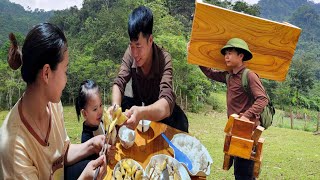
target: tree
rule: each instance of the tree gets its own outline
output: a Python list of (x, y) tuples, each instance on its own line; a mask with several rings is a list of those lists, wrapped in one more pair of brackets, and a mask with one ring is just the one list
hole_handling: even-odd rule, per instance
[(301, 36), (301, 39), (305, 40), (303, 41), (314, 42), (320, 42), (320, 32), (316, 29), (319, 29), (320, 27), (320, 16), (312, 6), (306, 5), (304, 6), (302, 6), (297, 9), (292, 16), (289, 21), (299, 27), (303, 29)]
[(302, 102), (299, 101), (301, 95), (308, 93), (308, 91), (314, 87), (315, 74), (314, 70), (314, 66), (308, 61), (310, 61), (308, 57), (302, 57), (302, 59), (292, 61), (291, 70), (289, 71), (289, 75), (291, 79), (290, 83), (291, 93), (289, 94), (293, 95), (292, 98), (292, 105), (302, 105)]
[(249, 5), (248, 3), (241, 1), (236, 1), (232, 8), (235, 11), (241, 12), (255, 16), (260, 16), (260, 10), (259, 6), (255, 4), (256, 5)]

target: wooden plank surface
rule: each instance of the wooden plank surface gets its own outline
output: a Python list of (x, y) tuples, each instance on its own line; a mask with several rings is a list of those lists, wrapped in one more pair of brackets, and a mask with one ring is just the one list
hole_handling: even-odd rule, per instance
[(234, 121), (233, 126), (231, 131), (231, 135), (234, 136), (236, 136), (247, 139), (251, 139), (252, 135), (255, 125), (255, 123), (251, 121), (246, 121), (239, 118), (235, 118)]
[(233, 126), (234, 120), (234, 118), (239, 118), (239, 115), (235, 114), (232, 114), (230, 115), (224, 130), (225, 133), (229, 134)]
[(254, 131), (251, 139), (254, 141), (254, 145), (256, 145), (257, 144), (260, 137), (265, 128), (261, 126), (257, 126), (257, 127)]
[(191, 35), (190, 45), (188, 49), (188, 63), (190, 63), (223, 70), (227, 70), (228, 69), (225, 64), (223, 55), (221, 55), (220, 51), (230, 38), (237, 37), (242, 39), (247, 42), (253, 55), (252, 59), (246, 62), (247, 67), (257, 73), (262, 78), (280, 81), (284, 81), (288, 72), (289, 68), (301, 31), (301, 29), (287, 23), (281, 23), (260, 18), (229, 10), (197, 0)]
[(246, 159), (250, 159), (253, 145), (253, 140), (246, 139), (235, 136), (232, 136), (231, 139), (231, 141), (228, 153), (227, 153), (228, 155), (237, 156)]
[(261, 166), (263, 157), (261, 155), (261, 159), (259, 161), (255, 161), (254, 164), (254, 174), (255, 178), (258, 178), (260, 174), (261, 170)]
[[(114, 167), (118, 161), (125, 158), (129, 158), (133, 159), (139, 163), (145, 169), (149, 162), (152, 156), (158, 154), (165, 154), (173, 157), (173, 150), (169, 146), (167, 142), (166, 142), (160, 134), (163, 133), (170, 139), (172, 139), (174, 135), (180, 133), (184, 133), (181, 131), (176, 129), (166, 125), (166, 124), (155, 122), (151, 122), (149, 130), (146, 132), (142, 133), (136, 129), (136, 136), (134, 145), (128, 149), (123, 148), (118, 139), (116, 143), (117, 151), (114, 159), (108, 164), (107, 169), (107, 174), (104, 180), (110, 180), (112, 177), (112, 172)], [(206, 177), (202, 177), (192, 176), (191, 179), (206, 179)]]
[(229, 170), (230, 168), (233, 164), (233, 157), (229, 156), (231, 155), (225, 154), (224, 155), (223, 169), (225, 170)]
[(229, 150), (231, 139), (232, 136), (230, 134), (226, 134), (225, 139), (223, 152), (226, 153), (229, 151)]
[(252, 160), (257, 161), (261, 161), (262, 159), (263, 144), (265, 140), (264, 138), (260, 138), (256, 146), (256, 151), (255, 156), (251, 157)]

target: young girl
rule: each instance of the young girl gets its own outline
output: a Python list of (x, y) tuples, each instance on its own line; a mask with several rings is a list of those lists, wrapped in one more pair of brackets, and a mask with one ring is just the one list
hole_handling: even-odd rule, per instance
[(81, 83), (79, 90), (78, 95), (75, 102), (75, 106), (78, 120), (79, 122), (81, 114), (85, 120), (83, 123), (83, 128), (81, 142), (85, 142), (89, 139), (95, 136), (100, 134), (104, 134), (104, 128), (102, 119), (103, 111), (103, 107), (99, 88), (95, 82), (91, 80), (86, 80)]
[[(104, 134), (104, 127), (102, 119), (103, 113), (103, 107), (99, 87), (94, 81), (90, 80), (86, 80), (81, 83), (75, 102), (75, 107), (77, 115), (78, 121), (80, 120), (80, 116), (82, 115), (84, 119), (82, 135), (81, 139), (81, 143), (85, 142), (97, 135)], [(65, 168), (65, 172), (67, 175), (67, 179), (77, 179), (82, 171), (89, 162), (99, 157), (96, 153), (71, 166)], [(114, 156), (115, 152), (115, 146), (108, 146), (108, 157)]]
[[(22, 52), (18, 51), (18, 46), (15, 38), (13, 34), (10, 35), (11, 45), (8, 58), (8, 64), (14, 69), (18, 69), (22, 63), (21, 72), (22, 78), (27, 84), (26, 89), (22, 96), (10, 111), (2, 125), (0, 132), (0, 179), (64, 179), (64, 165), (72, 164), (90, 155), (99, 153), (104, 144), (105, 138), (103, 135), (95, 137), (81, 144), (71, 144), (67, 135), (64, 123), (63, 112), (63, 108), (60, 100), (62, 92), (67, 82), (68, 56), (68, 52), (67, 41), (62, 31), (57, 27), (49, 23), (43, 23), (33, 27), (26, 37), (22, 48)], [(93, 161), (90, 162), (81, 174), (81, 179), (92, 179), (97, 167), (101, 166), (100, 172), (97, 178), (101, 178), (105, 175), (106, 165), (104, 155)]]

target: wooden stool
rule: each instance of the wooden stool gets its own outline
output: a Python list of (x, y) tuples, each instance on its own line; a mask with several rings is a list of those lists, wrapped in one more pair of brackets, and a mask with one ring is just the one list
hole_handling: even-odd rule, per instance
[(224, 147), (223, 151), (225, 155), (224, 154), (223, 170), (229, 170), (233, 163), (233, 156), (235, 156), (254, 161), (254, 176), (257, 178), (259, 175), (263, 156), (262, 155), (262, 149), (264, 141), (264, 138), (259, 138), (264, 130), (263, 126), (258, 126), (255, 130), (254, 122), (241, 120), (238, 115), (232, 114), (229, 118), (224, 131), (226, 133)]

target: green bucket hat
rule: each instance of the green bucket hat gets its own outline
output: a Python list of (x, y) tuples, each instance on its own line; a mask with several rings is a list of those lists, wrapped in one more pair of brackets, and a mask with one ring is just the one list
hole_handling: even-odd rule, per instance
[(230, 39), (227, 43), (221, 50), (221, 54), (224, 55), (225, 55), (225, 50), (228, 48), (238, 48), (244, 50), (244, 56), (243, 61), (246, 61), (251, 59), (252, 58), (252, 54), (246, 42), (243, 40), (239, 38), (234, 38)]

